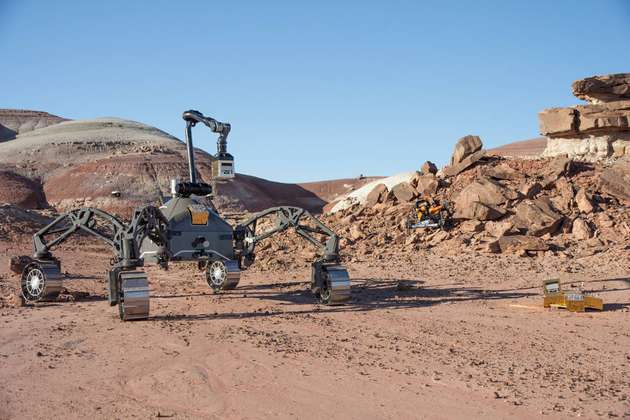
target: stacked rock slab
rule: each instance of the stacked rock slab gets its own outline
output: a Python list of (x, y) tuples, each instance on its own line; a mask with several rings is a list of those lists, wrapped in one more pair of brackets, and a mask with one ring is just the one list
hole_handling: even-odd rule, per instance
[(548, 138), (548, 145), (542, 156), (552, 156), (567, 155), (568, 157), (589, 160), (596, 160), (609, 157), (620, 157), (626, 155), (630, 156), (630, 73), (591, 77), (573, 82), (572, 86), (574, 95), (589, 102), (589, 105), (580, 105), (564, 108), (555, 108), (547, 109), (539, 113), (540, 132)]

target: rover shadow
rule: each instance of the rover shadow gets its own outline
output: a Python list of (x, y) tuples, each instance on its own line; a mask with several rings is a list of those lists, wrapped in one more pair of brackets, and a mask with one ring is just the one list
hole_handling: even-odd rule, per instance
[[(376, 279), (354, 279), (352, 283), (352, 297), (350, 301), (339, 305), (325, 305), (319, 304), (316, 297), (310, 292), (309, 282), (271, 283), (244, 287), (219, 295), (226, 299), (239, 299), (245, 294), (249, 298), (279, 303), (278, 307), (271, 310), (258, 311), (190, 315), (157, 315), (150, 318), (156, 320), (185, 320), (240, 319), (323, 313), (327, 314), (384, 310), (392, 310), (429, 307), (444, 304), (455, 304), (476, 301), (487, 301), (525, 298), (540, 295), (540, 291), (485, 290), (481, 288), (456, 285), (423, 287), (423, 280), (393, 279), (386, 280)], [(300, 290), (279, 290), (287, 287), (300, 287)], [(401, 291), (399, 284), (404, 285)]]

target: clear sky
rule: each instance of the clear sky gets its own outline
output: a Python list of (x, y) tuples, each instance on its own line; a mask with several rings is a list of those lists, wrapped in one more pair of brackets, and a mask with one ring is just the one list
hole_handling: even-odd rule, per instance
[[(630, 71), (630, 0), (462, 1), (185, 1), (56, 1), (0, 0), (0, 107), (42, 110), (72, 119), (117, 116), (150, 124), (183, 138), (182, 110), (193, 108), (233, 125), (228, 150), (235, 155), (237, 171), (279, 181), (292, 182), (369, 175), (385, 175), (418, 168), (427, 159), (443, 165), (449, 159), (455, 140), (467, 134), (479, 134), (487, 147), (538, 136), (537, 112), (547, 107), (570, 105), (579, 101), (571, 95), (570, 82), (589, 75)], [(200, 128), (195, 131), (198, 146), (214, 153), (216, 138)]]

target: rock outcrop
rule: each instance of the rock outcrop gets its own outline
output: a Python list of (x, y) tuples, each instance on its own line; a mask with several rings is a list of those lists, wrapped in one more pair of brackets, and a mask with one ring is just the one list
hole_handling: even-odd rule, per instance
[(630, 73), (624, 73), (620, 74), (615, 74), (590, 77), (575, 81), (572, 85), (573, 94), (577, 97), (588, 102), (596, 104), (599, 103), (630, 99)]
[(550, 156), (566, 155), (589, 160), (595, 160), (613, 156), (618, 157), (630, 154), (630, 74), (614, 74), (616, 75), (590, 77), (573, 83), (573, 92), (579, 98), (589, 101), (589, 105), (579, 105), (571, 107), (546, 109), (539, 113), (540, 130), (549, 140), (543, 156)]

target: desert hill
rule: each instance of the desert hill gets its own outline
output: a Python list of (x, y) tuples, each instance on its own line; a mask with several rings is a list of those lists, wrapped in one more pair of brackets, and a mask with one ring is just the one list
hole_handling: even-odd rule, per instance
[(487, 150), (490, 155), (509, 157), (534, 158), (541, 156), (547, 146), (547, 137), (539, 137), (531, 139), (517, 141)]
[[(0, 195), (0, 200), (28, 208), (38, 208), (50, 205), (62, 211), (81, 206), (94, 206), (127, 215), (133, 207), (148, 202), (156, 202), (169, 193), (170, 180), (174, 178), (186, 179), (188, 170), (185, 154), (185, 144), (177, 138), (161, 130), (138, 122), (116, 118), (105, 118), (71, 121), (42, 112), (4, 110), (0, 114), (0, 121), (13, 133), (0, 143), (0, 179), (22, 180), (17, 195), (6, 194)], [(344, 179), (300, 184), (279, 183), (237, 173), (236, 179), (217, 182), (215, 205), (224, 212), (251, 212), (278, 205), (296, 205), (319, 213), (327, 202), (352, 190), (375, 178)], [(213, 156), (197, 148), (196, 153), (197, 170), (202, 181), (211, 182)], [(111, 196), (112, 191), (120, 191), (121, 197), (116, 199)]]

